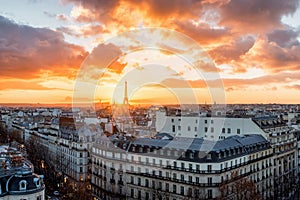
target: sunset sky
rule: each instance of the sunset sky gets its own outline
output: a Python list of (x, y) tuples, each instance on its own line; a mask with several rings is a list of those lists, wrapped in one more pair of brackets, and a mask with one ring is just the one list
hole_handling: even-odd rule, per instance
[(143, 0), (81, 0), (7, 0), (1, 2), (0, 11), (0, 103), (69, 103), (73, 101), (84, 101), (121, 102), (123, 98), (124, 82), (128, 81), (128, 93), (131, 104), (150, 103), (160, 104), (171, 103), (295, 103), (300, 104), (300, 14), (299, 1), (295, 0)]

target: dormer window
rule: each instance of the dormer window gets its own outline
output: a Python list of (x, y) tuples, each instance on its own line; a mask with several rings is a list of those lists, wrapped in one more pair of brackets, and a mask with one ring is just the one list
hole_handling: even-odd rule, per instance
[(211, 154), (209, 152), (207, 155), (207, 159), (210, 160), (211, 160)]
[(26, 180), (21, 180), (23, 181), (20, 181), (19, 185), (19, 189), (22, 190), (26, 190), (27, 182)]
[(40, 180), (39, 178), (34, 178), (34, 182), (37, 188), (40, 188), (41, 187)]

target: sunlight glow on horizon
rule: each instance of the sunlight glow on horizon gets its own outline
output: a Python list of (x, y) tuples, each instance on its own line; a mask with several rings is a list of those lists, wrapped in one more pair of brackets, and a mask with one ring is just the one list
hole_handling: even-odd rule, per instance
[[(124, 81), (128, 82), (129, 103), (134, 104), (159, 104), (219, 102), (226, 103), (286, 103), (300, 104), (299, 94), (300, 88), (300, 72), (299, 68), (300, 58), (300, 10), (298, 1), (274, 1), (267, 6), (261, 1), (244, 1), (243, 5), (238, 1), (204, 1), (200, 4), (192, 4), (174, 1), (165, 7), (159, 2), (142, 1), (138, 3), (123, 0), (119, 0), (114, 4), (91, 1), (80, 3), (74, 0), (21, 1), (13, 0), (2, 5), (0, 9), (0, 65), (2, 71), (0, 75), (0, 103), (47, 103), (97, 102), (122, 103), (124, 95)], [(148, 27), (157, 27), (148, 33), (140, 31)], [(264, 12), (256, 12), (259, 8)]]

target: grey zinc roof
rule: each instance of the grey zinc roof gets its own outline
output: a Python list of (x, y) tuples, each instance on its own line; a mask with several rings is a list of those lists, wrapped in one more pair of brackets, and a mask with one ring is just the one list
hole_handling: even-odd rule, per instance
[(131, 143), (132, 145), (153, 146), (151, 147), (162, 148), (179, 149), (197, 151), (206, 151), (204, 152), (213, 151), (220, 151), (231, 148), (247, 146), (252, 144), (263, 143), (268, 142), (263, 136), (256, 134), (252, 135), (240, 136), (234, 136), (226, 138), (227, 139), (217, 141), (205, 140), (202, 138), (190, 138), (178, 137), (171, 140), (154, 139), (146, 138), (138, 138)]

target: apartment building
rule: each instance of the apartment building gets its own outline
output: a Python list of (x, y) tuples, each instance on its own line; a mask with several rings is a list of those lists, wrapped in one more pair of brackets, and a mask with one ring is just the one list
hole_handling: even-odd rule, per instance
[(167, 133), (173, 136), (179, 137), (204, 138), (215, 141), (229, 137), (235, 135), (256, 134), (260, 134), (267, 138), (267, 136), (263, 130), (250, 118), (223, 117), (209, 116), (211, 117), (203, 116), (198, 115), (200, 114), (195, 113), (187, 115), (182, 115), (180, 114), (176, 115), (168, 113), (165, 109), (161, 109), (156, 112), (156, 131), (162, 133)]
[(295, 137), (293, 129), (287, 125), (287, 123), (279, 118), (275, 117), (260, 117), (258, 118), (253, 118), (253, 120), (264, 132), (268, 134), (268, 140), (270, 141), (273, 148), (274, 156), (273, 155), (274, 169), (274, 197), (281, 199), (288, 198), (292, 197), (295, 193), (298, 182), (298, 148), (297, 137)]
[(254, 134), (245, 136), (232, 136), (216, 142), (205, 140), (202, 138), (189, 138), (179, 137), (172, 139), (142, 138), (133, 139), (123, 136), (106, 138), (105, 136), (101, 137), (94, 145), (92, 149), (92, 191), (95, 197), (111, 199), (118, 197), (126, 197), (129, 199), (153, 199), (157, 198), (176, 199), (184, 199), (188, 197), (192, 199), (215, 199), (225, 194), (233, 199), (237, 199), (234, 186), (238, 182), (246, 181), (254, 185), (254, 193), (258, 193), (264, 197), (271, 197), (273, 194), (271, 189), (273, 185), (272, 172), (273, 174), (273, 152), (270, 144), (263, 136)]

